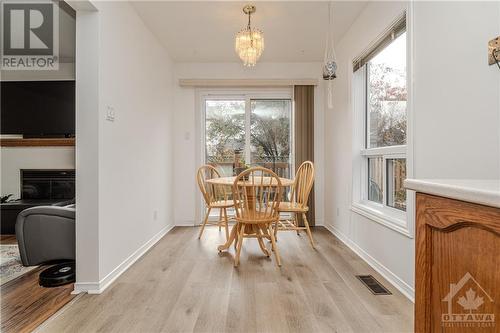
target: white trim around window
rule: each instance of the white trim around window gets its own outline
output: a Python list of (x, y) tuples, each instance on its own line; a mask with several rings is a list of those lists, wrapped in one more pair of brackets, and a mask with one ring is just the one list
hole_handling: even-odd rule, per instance
[(414, 177), (413, 156), (413, 98), (414, 94), (412, 82), (413, 64), (413, 54), (412, 21), (413, 7), (411, 3), (406, 14), (407, 36), (407, 94), (407, 145), (375, 148), (366, 149), (366, 135), (367, 131), (366, 124), (366, 82), (367, 74), (363, 67), (353, 73), (352, 60), (349, 64), (349, 72), (352, 76), (351, 104), (353, 112), (353, 144), (352, 149), (353, 163), (352, 186), (352, 200), (351, 207), (352, 211), (410, 238), (414, 237), (415, 199), (415, 193), (407, 190), (406, 197), (406, 212), (386, 205), (386, 191), (383, 191), (383, 204), (368, 200), (368, 157), (383, 157), (383, 183), (386, 184), (386, 168), (388, 159), (399, 158), (406, 158), (406, 175), (408, 179)]
[[(291, 136), (292, 166), (291, 170), (295, 170), (294, 145), (294, 114), (293, 91), (292, 87), (262, 87), (258, 88), (252, 87), (245, 88), (241, 87), (238, 88), (200, 88), (195, 90), (195, 120), (197, 124), (196, 129), (196, 155), (195, 159), (198, 166), (205, 164), (205, 150), (206, 143), (205, 126), (206, 100), (240, 100), (245, 101), (246, 128), (245, 132), (246, 138), (246, 142), (250, 143), (250, 101), (256, 99), (287, 99), (291, 100), (292, 113), (291, 126)], [(195, 224), (199, 224), (204, 215), (205, 205), (198, 190), (196, 195)], [(218, 220), (218, 210), (213, 210), (210, 215), (211, 220)], [(247, 146), (245, 152), (245, 160), (250, 161), (250, 152)]]
[[(206, 143), (205, 126), (206, 100), (238, 100), (245, 101), (245, 136), (246, 134), (245, 160), (250, 162), (250, 152), (249, 148), (250, 140), (250, 105), (251, 100), (266, 99), (284, 99), (291, 100), (292, 114), (291, 125), (291, 150), (293, 156), (294, 148), (294, 117), (293, 92), (291, 88), (257, 88), (239, 89), (222, 88), (218, 89), (203, 89), (197, 90), (199, 110), (200, 116), (198, 121), (199, 131), (198, 129), (200, 146), (198, 152), (198, 157), (199, 165), (205, 164), (205, 149)], [(292, 164), (294, 167), (294, 158), (292, 158)]]

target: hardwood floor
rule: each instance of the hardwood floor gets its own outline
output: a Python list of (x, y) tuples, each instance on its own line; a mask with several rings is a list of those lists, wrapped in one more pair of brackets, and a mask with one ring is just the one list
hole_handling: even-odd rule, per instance
[[(42, 332), (269, 332), (413, 332), (413, 304), (324, 228), (314, 228), (313, 235), (317, 244), (317, 252), (311, 248), (304, 232), (300, 237), (293, 232), (278, 233), (278, 246), (281, 252), (283, 266), (279, 269), (271, 259), (263, 256), (256, 240), (249, 240), (244, 243), (239, 268), (233, 268), (233, 247), (226, 253), (219, 254), (215, 247), (224, 242), (224, 231), (219, 232), (217, 227), (207, 227), (201, 241), (197, 239), (198, 228), (177, 226), (101, 295), (84, 295), (68, 306), (56, 317), (40, 328)], [(372, 274), (391, 291), (393, 295), (375, 296), (356, 278), (355, 274)]]
[(10, 245), (17, 244), (16, 236), (14, 235), (0, 235), (0, 244), (6, 245)]
[[(7, 333), (12, 332), (30, 332), (54, 314), (76, 296), (71, 294), (73, 288), (73, 284), (55, 288), (43, 288), (38, 285), (38, 274), (49, 266), (41, 266), (25, 274), (6, 283), (0, 287), (1, 301), (1, 332)], [(1, 235), (0, 240), (1, 244), (17, 244), (15, 235)]]

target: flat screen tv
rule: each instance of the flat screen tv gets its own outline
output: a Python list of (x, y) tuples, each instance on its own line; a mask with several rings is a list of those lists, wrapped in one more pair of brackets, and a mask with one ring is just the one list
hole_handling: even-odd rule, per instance
[(1, 134), (21, 134), (28, 137), (72, 136), (75, 132), (75, 81), (4, 81), (0, 82), (1, 88), (1, 107), (0, 111), (1, 115)]

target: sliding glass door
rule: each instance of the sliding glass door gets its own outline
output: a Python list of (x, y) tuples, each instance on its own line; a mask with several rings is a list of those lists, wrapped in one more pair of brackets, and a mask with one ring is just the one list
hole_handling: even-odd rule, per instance
[(245, 100), (205, 100), (205, 163), (215, 166), (226, 176), (233, 175), (233, 170), (245, 149), (246, 134), (245, 117)]
[(263, 97), (248, 95), (244, 95), (234, 98), (229, 98), (209, 96), (203, 99), (204, 103), (204, 135), (205, 163), (216, 166), (225, 176), (236, 175), (247, 167), (259, 165), (271, 169), (280, 176), (288, 178), (293, 177), (293, 124), (292, 105), (290, 97), (284, 98)]
[(250, 101), (250, 139), (249, 147), (250, 161), (252, 165), (259, 165), (271, 169), (281, 177), (290, 178), (291, 174), (292, 158), (292, 120), (291, 101), (284, 99), (255, 99)]

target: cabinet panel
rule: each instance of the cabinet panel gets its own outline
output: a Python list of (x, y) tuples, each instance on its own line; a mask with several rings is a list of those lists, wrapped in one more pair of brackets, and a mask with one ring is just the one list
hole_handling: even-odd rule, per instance
[(500, 313), (500, 209), (417, 193), (416, 275), (415, 331), (420, 332), (492, 332), (499, 329), (497, 317)]

